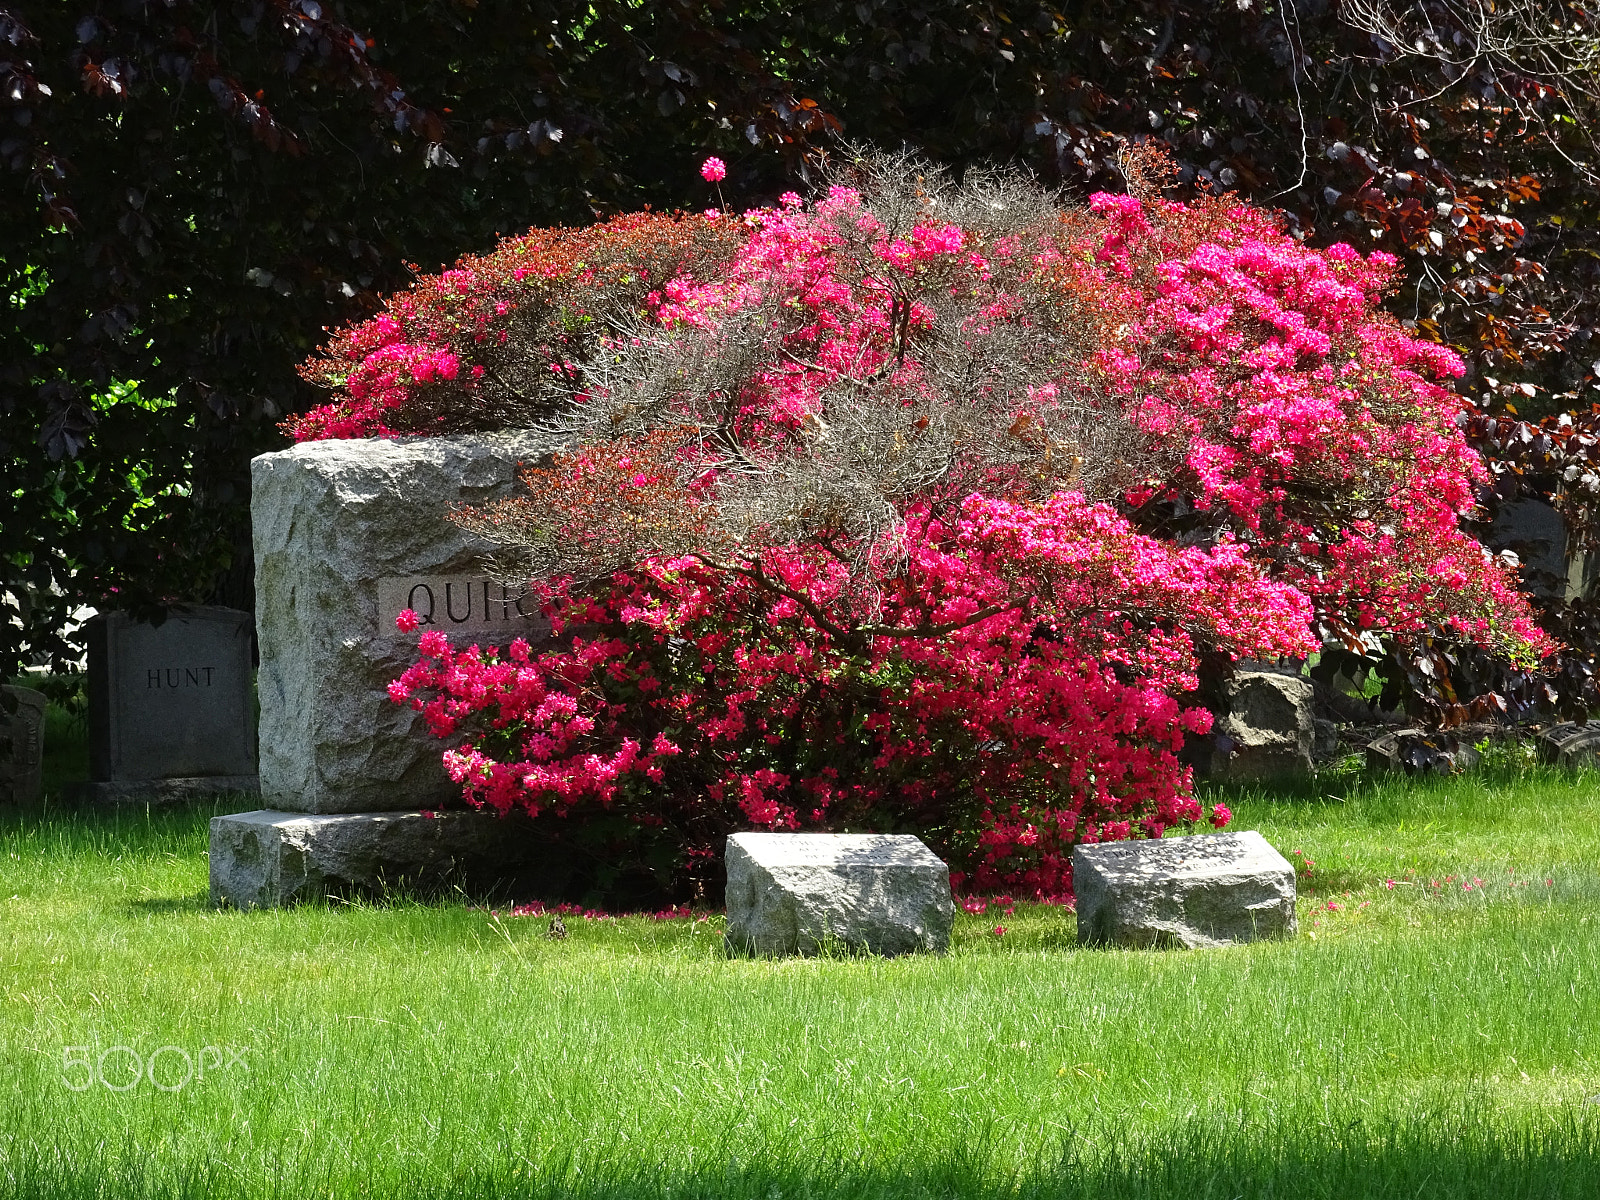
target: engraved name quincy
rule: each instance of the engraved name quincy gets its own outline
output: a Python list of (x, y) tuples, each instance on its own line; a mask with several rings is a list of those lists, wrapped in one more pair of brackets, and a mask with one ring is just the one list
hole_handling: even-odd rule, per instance
[(533, 640), (546, 636), (549, 627), (533, 600), (521, 589), (503, 585), (483, 576), (455, 575), (380, 579), (377, 584), (379, 629), (392, 633), (398, 613), (409, 608), (417, 614), (419, 629), (435, 628), (444, 632), (465, 631), (503, 633), (507, 640), (518, 635)]

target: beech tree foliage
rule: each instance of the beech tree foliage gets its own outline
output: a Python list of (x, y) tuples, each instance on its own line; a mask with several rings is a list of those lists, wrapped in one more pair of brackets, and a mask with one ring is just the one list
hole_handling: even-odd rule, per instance
[[(1401, 265), (1387, 306), (1421, 336), (1452, 346), (1467, 368), (1456, 384), (1493, 418), (1543, 415), (1591, 403), (1595, 295), (1592, 13), (1575, 3), (1207, 3), (1155, 0), (1073, 6), (859, 2), (619, 5), (445, 0), (241, 0), (213, 5), (111, 1), (0, 6), (1, 260), (11, 301), (0, 329), (0, 452), (7, 462), (7, 519), (0, 522), (0, 654), (7, 664), (69, 653), (60, 635), (66, 610), (84, 600), (153, 611), (176, 599), (250, 603), (246, 460), (280, 444), (273, 426), (320, 399), (293, 368), (330, 328), (374, 311), (405, 280), (530, 226), (580, 225), (644, 207), (702, 209), (714, 193), (691, 169), (709, 152), (727, 163), (726, 194), (744, 204), (805, 188), (840, 133), (888, 147), (904, 142), (956, 170), (1013, 161), (1077, 196), (1123, 189), (1118, 155), (1129, 143), (1155, 139), (1175, 156), (1174, 197), (1224, 189), (1287, 211), (1295, 237), (1393, 253)], [(1465, 644), (1388, 642), (1390, 676), (1410, 674), (1429, 713), (1459, 715), (1483, 688), (1531, 703), (1552, 681), (1521, 670), (1499, 681), (1460, 671), (1446, 690), (1429, 684)]]

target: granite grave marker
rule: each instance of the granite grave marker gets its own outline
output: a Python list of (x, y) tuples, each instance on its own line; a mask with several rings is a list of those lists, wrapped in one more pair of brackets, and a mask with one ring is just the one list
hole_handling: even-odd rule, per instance
[(1295, 934), (1296, 883), (1294, 868), (1256, 831), (1075, 845), (1073, 852), (1073, 873), (1079, 942), (1139, 947), (1206, 947)]
[(519, 462), (540, 458), (547, 448), (536, 435), (511, 433), (430, 438), (326, 440), (260, 456), (252, 462), (252, 515), (255, 544), (263, 802), (273, 810), (310, 813), (350, 813), (442, 808), (462, 801), (440, 765), (441, 742), (429, 735), (419, 715), (389, 699), (386, 688), (416, 657), (417, 633), (400, 633), (394, 618), (408, 607), (417, 613), (421, 628), (445, 632), (459, 649), (473, 643), (505, 645), (518, 635), (536, 642), (549, 627), (518, 589), (505, 587), (484, 574), (482, 559), (486, 546), (447, 520), (450, 505), (509, 495)]
[(770, 956), (813, 952), (830, 944), (889, 955), (918, 951), (941, 952), (947, 950), (955, 914), (947, 865), (913, 835), (748, 833), (731, 834), (726, 843), (727, 944), (734, 950)]
[(40, 794), (42, 778), (45, 696), (34, 689), (7, 685), (0, 690), (17, 703), (13, 712), (0, 702), (0, 800), (25, 803), (35, 800)]
[(80, 789), (95, 799), (159, 799), (204, 792), (253, 791), (257, 787), (250, 614), (213, 606), (174, 608), (160, 625), (137, 621), (121, 611), (102, 614), (87, 622), (90, 755), (91, 783)]

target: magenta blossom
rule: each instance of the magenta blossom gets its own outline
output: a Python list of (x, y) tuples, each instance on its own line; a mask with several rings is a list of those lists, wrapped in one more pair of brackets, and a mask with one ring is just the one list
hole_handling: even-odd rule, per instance
[(713, 156), (707, 158), (702, 165), (701, 173), (706, 182), (717, 183), (726, 178), (727, 172), (726, 164), (720, 158)]

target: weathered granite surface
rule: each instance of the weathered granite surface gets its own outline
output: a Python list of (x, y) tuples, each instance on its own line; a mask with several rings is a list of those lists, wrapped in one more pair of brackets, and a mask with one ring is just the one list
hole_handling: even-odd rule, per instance
[(1256, 831), (1148, 840), (1124, 841), (1075, 846), (1073, 859), (1079, 942), (1140, 947), (1205, 947), (1295, 934), (1295, 869)]
[(538, 866), (523, 821), (474, 810), (348, 814), (308, 814), (261, 810), (214, 818), (210, 825), (210, 890), (212, 903), (242, 908), (277, 907), (323, 896), (380, 893), (388, 886), (427, 891), (458, 885), (485, 892), (501, 882), (526, 879)]
[(1236, 781), (1258, 781), (1311, 774), (1316, 732), (1313, 707), (1314, 691), (1311, 681), (1296, 671), (1267, 667), (1239, 667), (1223, 686), (1224, 707), (1214, 725), (1213, 734), (1219, 747), (1210, 775)]
[(385, 811), (441, 807), (461, 800), (440, 766), (441, 742), (427, 734), (420, 715), (389, 700), (385, 687), (415, 659), (417, 634), (400, 634), (392, 620), (401, 608), (415, 608), (427, 627), (445, 630), (456, 645), (506, 643), (519, 634), (533, 640), (547, 632), (542, 619), (523, 610), (515, 593), (490, 582), (480, 566), (484, 546), (446, 519), (455, 502), (480, 502), (510, 494), (519, 461), (537, 461), (549, 447), (532, 433), (432, 438), (333, 440), (306, 443), (252, 460), (252, 496), (259, 650), (260, 770), (263, 801), (275, 809), (319, 813)]
[(93, 781), (149, 781), (174, 778), (251, 776), (256, 772), (256, 740), (252, 686), (251, 622), (249, 613), (207, 605), (173, 608), (159, 626), (135, 620), (123, 612), (105, 612), (87, 622), (90, 776)]
[(919, 951), (946, 951), (955, 914), (947, 865), (913, 835), (750, 833), (730, 835), (726, 849), (727, 942), (732, 950), (767, 955), (810, 953), (830, 945), (888, 955)]
[(10, 713), (0, 704), (0, 801), (27, 803), (37, 799), (41, 791), (45, 708), (48, 699), (36, 690), (19, 686), (5, 685), (0, 690), (16, 702), (16, 710)]

